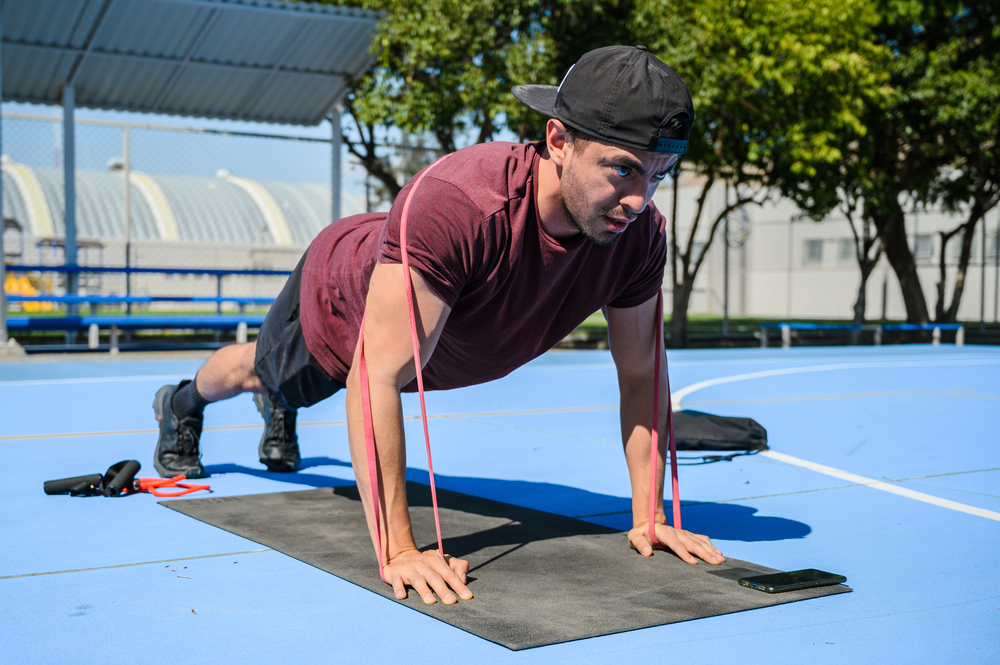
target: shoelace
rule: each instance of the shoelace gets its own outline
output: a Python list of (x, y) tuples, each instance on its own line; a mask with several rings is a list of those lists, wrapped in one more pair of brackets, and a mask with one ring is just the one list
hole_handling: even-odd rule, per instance
[(178, 419), (178, 425), (177, 429), (178, 437), (178, 449), (182, 456), (188, 457), (197, 456), (199, 436), (195, 434), (196, 427), (191, 425), (186, 422), (187, 419)]
[[(424, 170), (417, 178), (405, 199), (400, 221), (400, 247), (407, 300), (419, 398), (428, 462), (428, 468), (439, 555), (444, 557), (444, 552), (429, 436), (428, 420), (426, 411), (421, 363), (407, 248), (406, 227), (410, 203), (425, 175), (451, 155), (445, 155)], [(359, 374), (372, 512), (374, 517), (375, 546), (380, 576), (384, 582), (389, 583), (384, 574), (385, 558), (381, 538), (382, 522), (381, 511), (385, 509), (379, 479), (368, 375), (364, 346), (365, 317), (363, 316), (359, 336)], [(654, 376), (648, 527), (648, 532), (653, 546), (659, 544), (654, 527), (658, 462), (658, 434), (660, 365), (663, 354), (662, 313), (662, 291), (657, 296), (657, 330), (654, 336), (656, 350)], [(668, 376), (667, 381), (667, 417), (671, 466), (673, 509), (673, 527), (681, 529), (677, 459), (672, 410)]]

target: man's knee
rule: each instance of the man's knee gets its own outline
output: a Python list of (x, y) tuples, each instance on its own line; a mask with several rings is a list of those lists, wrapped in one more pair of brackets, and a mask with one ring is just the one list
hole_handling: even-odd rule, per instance
[(243, 388), (246, 392), (264, 393), (266, 390), (256, 372), (256, 340), (239, 345), (241, 377)]

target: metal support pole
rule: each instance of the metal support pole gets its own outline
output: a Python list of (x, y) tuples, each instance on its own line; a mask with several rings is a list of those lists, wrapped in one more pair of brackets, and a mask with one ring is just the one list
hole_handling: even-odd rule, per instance
[(222, 294), (222, 282), (223, 274), (216, 274), (217, 282), (217, 314), (222, 315), (222, 304), (221, 300)]
[(998, 305), (1000, 305), (1000, 214), (997, 217), (997, 228), (994, 239), (994, 245), (993, 249), (994, 253), (995, 282), (994, 295), (994, 323), (998, 323)]
[[(130, 126), (125, 126), (123, 132), (123, 171), (124, 181), (123, 214), (125, 245), (125, 267), (130, 269), (131, 241), (130, 192)], [(126, 272), (125, 279), (126, 296), (131, 296), (131, 273)], [(130, 301), (126, 305), (126, 313), (131, 314), (132, 305)]]
[[(0, 179), (0, 345), (6, 346), (7, 342), (7, 322), (6, 318), (7, 306), (6, 292), (5, 288), (6, 282), (6, 263), (3, 239), (6, 227), (6, 220), (3, 214), (3, 196), (2, 179)], [(2, 153), (2, 120), (0, 120), (0, 153)], [(0, 97), (2, 97), (2, 77), (0, 77)], [(0, 71), (2, 71), (2, 63), (0, 63)]]
[(791, 348), (791, 331), (790, 326), (786, 325), (781, 325), (780, 328), (781, 332), (782, 348), (785, 349)]
[(730, 252), (729, 241), (729, 215), (727, 214), (724, 223), (724, 229), (723, 233), (724, 247), (724, 308), (722, 330), (722, 336), (728, 336), (729, 332), (729, 256)]
[[(75, 133), (74, 129), (75, 91), (73, 84), (66, 84), (63, 89), (63, 149), (65, 224), (64, 264), (74, 266), (78, 264), (75, 210)], [(79, 273), (67, 273), (67, 295), (74, 295), (78, 293)], [(67, 315), (74, 316), (78, 315), (78, 305), (70, 303), (67, 307)]]
[(981, 331), (985, 331), (985, 306), (986, 300), (985, 295), (986, 277), (986, 248), (988, 236), (986, 215), (984, 214), (982, 218), (981, 260), (981, 311), (979, 329)]
[(341, 104), (336, 104), (329, 118), (332, 126), (331, 147), (331, 203), (332, 221), (337, 221), (341, 216), (341, 160), (342, 136), (341, 117), (342, 109)]
[(887, 309), (888, 287), (888, 275), (883, 270), (882, 297), (881, 320), (885, 322), (887, 315)]

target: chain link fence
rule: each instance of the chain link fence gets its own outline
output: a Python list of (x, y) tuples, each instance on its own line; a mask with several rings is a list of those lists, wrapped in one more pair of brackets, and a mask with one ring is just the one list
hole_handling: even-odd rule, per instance
[[(77, 263), (84, 266), (154, 268), (291, 270), (315, 235), (332, 221), (331, 181), (333, 158), (329, 139), (77, 119), (75, 125)], [(62, 265), (65, 261), (65, 210), (63, 125), (61, 116), (4, 113), (2, 128), (3, 210), (5, 221), (4, 251), (7, 264)], [(221, 285), (214, 276), (195, 274), (111, 274), (82, 274), (77, 291), (82, 294), (173, 296), (216, 296)], [(225, 296), (274, 297), (284, 283), (284, 277), (231, 275), (222, 279), (221, 288)], [(34, 271), (8, 277), (8, 291), (62, 295), (67, 287), (65, 274)], [(345, 158), (341, 215), (365, 211), (363, 175)], [(137, 307), (192, 310), (216, 308), (214, 304), (156, 303)]]
[[(748, 319), (747, 330), (755, 329), (757, 320), (810, 320), (851, 321), (858, 296), (861, 276), (851, 224), (842, 212), (836, 210), (820, 222), (805, 218), (789, 200), (771, 197), (761, 205), (749, 204), (731, 213), (728, 241), (724, 224), (720, 224), (709, 244), (710, 223), (725, 207), (725, 185), (715, 185), (709, 192), (692, 246), (692, 261), (707, 248), (707, 254), (696, 279), (688, 311), (693, 321), (699, 317), (720, 320), (728, 317)], [(993, 209), (975, 228), (958, 319), (967, 322), (997, 322), (1000, 318), (1000, 209)], [(933, 209), (912, 210), (906, 214), (907, 235), (930, 313), (935, 313), (943, 235), (966, 220), (965, 213)], [(905, 320), (906, 312), (896, 276), (883, 254), (870, 275), (865, 288), (865, 320)], [(678, 240), (681, 252), (685, 252), (703, 182), (689, 176), (680, 183), (677, 208)], [(943, 249), (946, 292), (950, 302), (958, 272), (962, 237), (961, 232), (951, 237)], [(673, 210), (672, 187), (667, 182), (654, 195), (654, 203), (669, 220)], [(668, 309), (671, 296), (669, 268), (664, 292)]]

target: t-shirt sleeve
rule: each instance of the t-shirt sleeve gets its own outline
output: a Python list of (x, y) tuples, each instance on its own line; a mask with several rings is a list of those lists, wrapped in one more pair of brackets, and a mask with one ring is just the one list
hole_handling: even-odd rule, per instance
[(650, 210), (651, 217), (649, 224), (650, 231), (648, 239), (646, 259), (623, 291), (612, 301), (608, 305), (615, 308), (626, 308), (638, 306), (655, 296), (662, 286), (667, 255), (666, 236), (666, 221), (663, 215), (651, 205)]
[[(430, 173), (423, 179), (413, 195), (407, 214), (407, 250), (411, 267), (418, 271), (434, 292), (450, 307), (454, 306), (464, 288), (477, 278), (484, 266), (486, 242), (484, 238), (484, 213), (454, 184), (434, 178)], [(380, 240), (378, 263), (401, 263), (400, 240), (400, 224), (404, 205), (415, 183), (415, 177), (399, 194), (390, 212)]]

